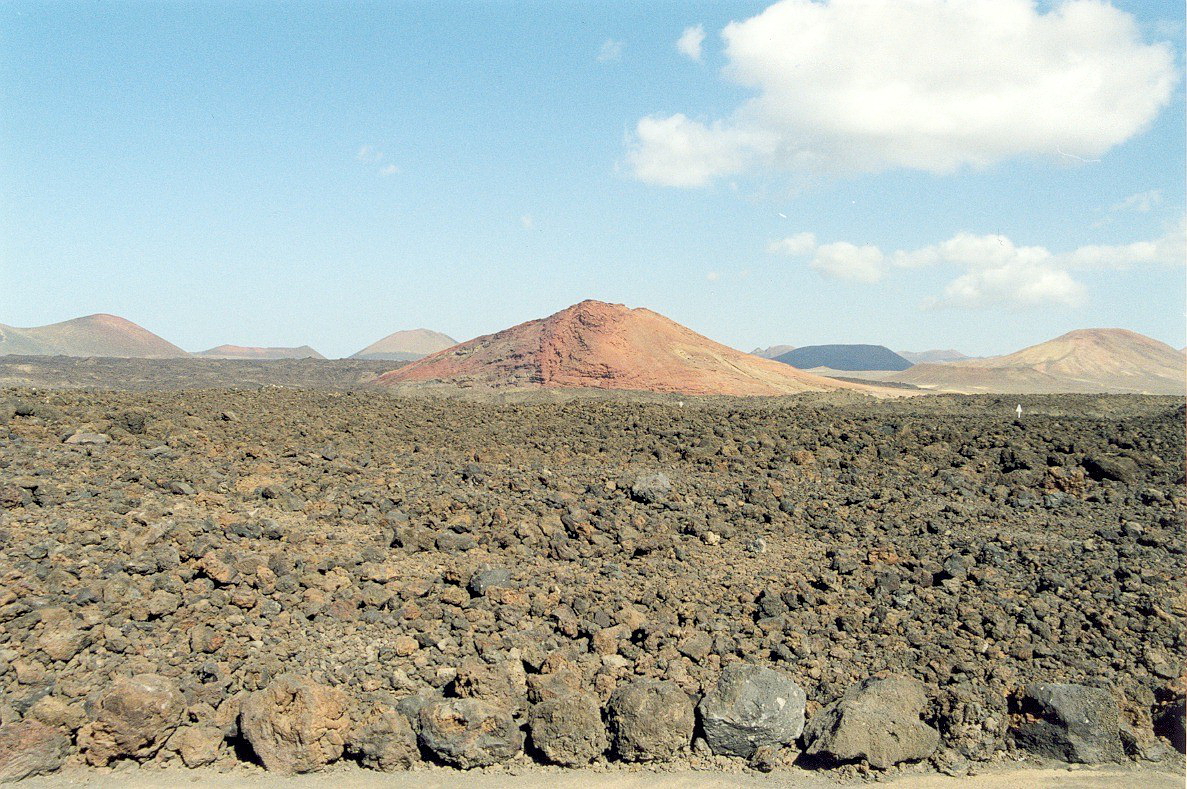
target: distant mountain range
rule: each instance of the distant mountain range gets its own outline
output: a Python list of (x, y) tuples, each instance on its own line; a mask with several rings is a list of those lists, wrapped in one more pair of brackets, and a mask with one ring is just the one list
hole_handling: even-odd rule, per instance
[(913, 364), (928, 363), (943, 363), (963, 360), (972, 358), (954, 349), (946, 349), (944, 350), (930, 350), (918, 352), (904, 351), (898, 351), (897, 354)]
[(774, 357), (776, 360), (800, 369), (826, 368), (838, 371), (906, 370), (912, 363), (884, 346), (860, 344), (830, 344), (826, 345), (804, 346)]
[(253, 359), (258, 360), (299, 359), (308, 358), (324, 360), (326, 357), (307, 345), (296, 347), (248, 347), (232, 345), (221, 345), (204, 351), (196, 352), (194, 356), (207, 358), (228, 359)]
[(782, 354), (795, 350), (796, 346), (788, 345), (773, 345), (766, 348), (757, 348), (750, 352), (754, 355), (764, 358), (772, 359)]
[[(854, 379), (941, 392), (974, 393), (1114, 392), (1183, 395), (1187, 390), (1187, 361), (1184, 351), (1125, 329), (1084, 329), (1002, 356), (972, 359), (952, 350), (899, 354), (879, 345), (826, 345), (797, 347), (766, 360), (759, 355), (791, 346), (773, 346), (748, 355), (723, 346), (649, 310), (588, 301), (550, 316), (461, 344), (446, 335), (423, 329), (396, 332), (354, 354), (354, 359), (414, 362), (386, 378), (391, 384), (429, 380), (458, 381), (493, 386), (538, 386), (640, 389), (689, 393), (764, 394), (856, 387)], [(20, 328), (0, 324), (0, 356), (11, 355), (136, 358), (323, 359), (311, 346), (268, 348), (223, 345), (193, 355), (130, 321), (114, 315), (97, 314), (40, 327)]]
[(120, 317), (108, 314), (95, 314), (45, 326), (30, 328), (19, 328), (0, 324), (0, 355), (49, 355), (128, 358), (174, 358), (190, 356), (187, 352), (132, 322)]
[(456, 340), (444, 334), (426, 329), (398, 331), (379, 340), (349, 357), (357, 359), (375, 360), (413, 361), (457, 344)]

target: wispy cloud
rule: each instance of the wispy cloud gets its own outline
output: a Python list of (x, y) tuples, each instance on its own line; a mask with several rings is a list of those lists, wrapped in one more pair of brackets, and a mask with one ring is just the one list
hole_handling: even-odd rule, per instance
[(1162, 190), (1154, 189), (1144, 192), (1133, 194), (1110, 206), (1109, 211), (1115, 213), (1120, 212), (1133, 211), (1145, 213), (1150, 211), (1162, 202)]
[(398, 166), (394, 164), (388, 164), (379, 169), (379, 174), (385, 177), (398, 174), (400, 170)]
[(602, 63), (616, 61), (620, 60), (625, 46), (624, 42), (612, 39), (606, 39), (602, 44), (596, 57), (597, 61)]
[(377, 163), (383, 159), (383, 152), (370, 145), (362, 145), (358, 150), (355, 157), (357, 161), (368, 163)]

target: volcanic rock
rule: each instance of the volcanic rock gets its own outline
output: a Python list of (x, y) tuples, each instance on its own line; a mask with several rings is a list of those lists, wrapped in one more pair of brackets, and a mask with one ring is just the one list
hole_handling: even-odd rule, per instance
[(523, 750), (524, 736), (506, 708), (494, 702), (473, 698), (461, 698), (435, 701), (422, 706), (419, 713), (419, 725), (420, 740), (424, 747), (445, 763), (465, 769), (491, 765), (513, 758)]
[(1163, 710), (1155, 721), (1156, 732), (1167, 738), (1180, 753), (1187, 753), (1187, 702), (1181, 698), (1170, 704)]
[(627, 761), (660, 761), (669, 759), (688, 746), (692, 738), (695, 722), (693, 705), (683, 690), (673, 682), (640, 679), (618, 688), (610, 698), (608, 710), (611, 738), (616, 754)]
[(347, 747), (348, 752), (357, 757), (363, 766), (384, 771), (406, 770), (419, 760), (417, 737), (406, 717), (394, 707), (378, 701), (359, 716), (359, 720), (352, 729)]
[(194, 768), (208, 765), (215, 761), (225, 737), (223, 730), (214, 726), (204, 725), (192, 725), (178, 728), (169, 739), (167, 745), (167, 750), (175, 751), (187, 767)]
[(874, 768), (885, 769), (904, 761), (914, 761), (926, 758), (935, 751), (939, 743), (939, 732), (921, 721), (920, 717), (927, 704), (926, 692), (922, 683), (907, 677), (870, 678), (847, 691), (843, 697), (820, 710), (809, 720), (804, 732), (807, 754), (826, 756), (837, 761), (867, 760)]
[(69, 745), (69, 738), (56, 729), (34, 720), (26, 720), (0, 725), (0, 783), (16, 782), (28, 777), (54, 772), (62, 765)]
[(241, 733), (268, 770), (284, 774), (304, 773), (319, 769), (342, 756), (350, 723), (348, 697), (340, 690), (315, 683), (307, 678), (292, 674), (287, 674), (276, 678), (267, 688), (250, 694), (243, 702), (240, 717)]
[(608, 742), (598, 703), (592, 696), (582, 693), (569, 693), (545, 700), (533, 705), (529, 713), (528, 722), (532, 744), (550, 762), (567, 766), (580, 766), (588, 763), (606, 750)]
[(694, 394), (767, 395), (846, 389), (868, 391), (864, 387), (822, 378), (718, 344), (652, 311), (587, 300), (548, 317), (532, 321), (449, 348), (380, 377), (376, 384), (389, 386), (430, 381), (499, 388), (596, 388)]
[(93, 702), (90, 721), (78, 733), (78, 744), (88, 763), (103, 767), (114, 759), (128, 757), (141, 759), (153, 756), (178, 726), (185, 710), (185, 700), (173, 681), (157, 675), (143, 674), (128, 678), (119, 678)]
[(1119, 732), (1120, 720), (1117, 704), (1109, 693), (1101, 689), (1066, 683), (1035, 683), (1026, 687), (1020, 700), (1022, 718), (1014, 732), (1016, 744), (1029, 751), (1068, 762), (1095, 764), (1120, 761), (1123, 755)]
[(749, 758), (760, 748), (766, 746), (782, 746), (793, 742), (804, 730), (806, 694), (790, 677), (766, 667), (737, 663), (724, 668), (715, 689), (705, 696), (698, 707), (703, 731), (710, 748), (716, 753)]

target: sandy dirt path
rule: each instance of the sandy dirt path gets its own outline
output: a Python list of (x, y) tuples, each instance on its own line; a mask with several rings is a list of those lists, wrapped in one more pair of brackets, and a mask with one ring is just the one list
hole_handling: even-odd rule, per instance
[(1100, 768), (999, 768), (979, 775), (957, 778), (936, 774), (908, 774), (881, 781), (837, 781), (821, 774), (796, 770), (765, 775), (740, 773), (728, 774), (698, 771), (665, 772), (618, 770), (605, 771), (532, 769), (516, 773), (481, 773), (431, 769), (400, 773), (383, 773), (350, 766), (302, 776), (283, 777), (257, 770), (240, 770), (224, 773), (208, 770), (136, 768), (111, 771), (70, 769), (51, 776), (27, 779), (19, 784), (22, 789), (63, 789), (70, 787), (137, 789), (196, 786), (224, 789), (285, 789), (327, 787), (338, 789), (518, 789), (711, 789), (718, 787), (787, 787), (791, 789), (820, 789), (850, 786), (889, 786), (901, 789), (1020, 789), (1032, 787), (1047, 789), (1181, 789), (1185, 784), (1184, 770), (1163, 766), (1116, 766)]

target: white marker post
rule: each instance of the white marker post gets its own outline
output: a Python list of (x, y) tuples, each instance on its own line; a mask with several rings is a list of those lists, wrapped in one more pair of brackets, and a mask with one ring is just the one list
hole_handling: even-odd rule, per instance
[(1020, 404), (1019, 403), (1016, 407), (1016, 417), (1020, 419), (1022, 415), (1022, 408)]

